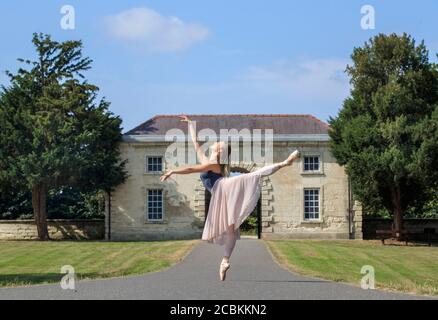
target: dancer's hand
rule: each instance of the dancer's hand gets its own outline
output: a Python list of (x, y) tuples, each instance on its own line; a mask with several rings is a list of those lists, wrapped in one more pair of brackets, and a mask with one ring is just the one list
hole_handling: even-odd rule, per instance
[(179, 121), (186, 122), (191, 122), (191, 121), (187, 116), (183, 115), (182, 115), (178, 117), (182, 119)]
[(161, 176), (160, 177), (160, 181), (163, 182), (172, 175), (172, 171), (170, 171), (166, 173)]

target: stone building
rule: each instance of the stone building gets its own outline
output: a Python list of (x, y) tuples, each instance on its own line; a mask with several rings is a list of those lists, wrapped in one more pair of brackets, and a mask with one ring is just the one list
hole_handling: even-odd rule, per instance
[[(295, 148), (302, 152), (302, 157), (291, 166), (263, 179), (261, 196), (258, 208), (258, 237), (269, 239), (277, 238), (312, 239), (349, 239), (362, 238), (362, 216), (360, 206), (354, 204), (351, 199), (348, 179), (343, 167), (339, 166), (329, 150), (328, 144), (329, 140), (327, 124), (310, 115), (194, 115), (189, 117), (194, 120), (202, 143), (201, 131), (218, 132), (222, 129), (232, 129), (239, 134), (245, 131), (254, 132), (259, 130), (272, 133), (271, 146), (273, 162), (283, 161)], [(187, 124), (183, 122), (175, 115), (158, 115), (124, 134), (120, 147), (122, 157), (128, 160), (127, 167), (129, 178), (113, 192), (107, 206), (106, 221), (106, 236), (112, 240), (144, 240), (200, 238), (207, 213), (209, 195), (200, 181), (199, 174), (181, 175), (174, 175), (165, 182), (160, 182), (159, 178), (163, 171), (173, 168), (176, 164), (167, 162), (169, 153), (176, 154), (169, 147), (176, 144), (186, 147), (188, 151), (193, 149), (191, 143), (187, 141)], [(243, 156), (231, 161), (232, 172), (250, 172), (270, 162), (247, 161)], [(182, 159), (187, 161), (190, 156), (186, 153)], [(268, 150), (266, 143), (263, 147), (266, 155)], [(232, 154), (238, 154), (233, 146)], [(239, 149), (243, 149), (242, 138)]]

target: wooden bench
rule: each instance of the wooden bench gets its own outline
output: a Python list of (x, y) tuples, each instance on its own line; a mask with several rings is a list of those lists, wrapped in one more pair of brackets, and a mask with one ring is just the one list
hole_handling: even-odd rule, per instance
[(436, 238), (436, 229), (434, 228), (424, 228), (424, 234), (426, 235), (427, 241), (429, 246), (431, 246), (432, 241)]
[[(437, 234), (435, 228), (424, 228), (424, 231), (421, 233), (416, 233), (410, 232), (406, 230), (401, 230), (401, 235), (400, 239), (405, 241), (406, 245), (407, 245), (409, 241), (415, 239), (422, 238), (427, 241), (428, 245), (431, 246), (433, 240), (435, 240)], [(385, 240), (390, 239), (396, 239), (397, 235), (394, 229), (389, 230), (376, 230), (376, 238), (381, 240), (383, 245), (385, 244)]]
[[(381, 240), (383, 245), (385, 244), (385, 240), (390, 239), (394, 239), (398, 238), (397, 235), (396, 231), (393, 229), (389, 230), (376, 230), (376, 238)], [(401, 230), (400, 232), (401, 236), (400, 239), (404, 240), (407, 246), (411, 234), (409, 231), (405, 230)]]

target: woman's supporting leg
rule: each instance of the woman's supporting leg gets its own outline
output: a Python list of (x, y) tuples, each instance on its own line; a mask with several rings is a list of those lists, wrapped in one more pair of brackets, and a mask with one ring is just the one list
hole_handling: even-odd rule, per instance
[(230, 264), (229, 260), (235, 246), (237, 238), (237, 234), (238, 230), (234, 230), (234, 223), (233, 225), (229, 226), (227, 230), (226, 240), (224, 246), (224, 256), (222, 261), (220, 265), (219, 272), (220, 280), (223, 281), (225, 280), (227, 270), (230, 268)]
[(223, 261), (224, 261), (228, 262), (231, 255), (234, 249), (236, 243), (237, 237), (237, 230), (234, 230), (234, 225), (232, 225), (228, 227), (226, 239), (224, 246), (224, 256)]

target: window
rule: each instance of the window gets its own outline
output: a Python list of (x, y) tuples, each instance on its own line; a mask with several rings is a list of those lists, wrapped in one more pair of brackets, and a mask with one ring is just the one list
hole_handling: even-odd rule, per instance
[(163, 158), (159, 156), (150, 156), (152, 157), (147, 157), (146, 170), (148, 172), (162, 172), (163, 166), (163, 162), (162, 160)]
[(149, 188), (147, 198), (148, 196), (147, 203), (147, 210), (148, 220), (163, 220), (163, 191), (160, 189), (150, 189)]
[(320, 171), (320, 157), (318, 156), (304, 156), (304, 170), (305, 172), (314, 171)]
[(304, 219), (307, 220), (319, 220), (320, 212), (320, 189), (318, 188), (314, 188), (310, 189), (304, 189)]

